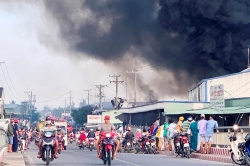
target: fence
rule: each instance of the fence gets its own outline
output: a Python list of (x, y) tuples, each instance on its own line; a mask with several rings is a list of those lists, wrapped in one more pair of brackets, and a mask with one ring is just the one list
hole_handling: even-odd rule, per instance
[(3, 148), (7, 147), (7, 135), (5, 131), (1, 126), (0, 129), (0, 152)]

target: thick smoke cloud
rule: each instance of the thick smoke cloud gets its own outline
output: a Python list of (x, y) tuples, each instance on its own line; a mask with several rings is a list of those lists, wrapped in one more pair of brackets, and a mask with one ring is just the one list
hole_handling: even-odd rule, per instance
[[(182, 84), (192, 84), (196, 81), (207, 77), (211, 77), (240, 71), (247, 65), (247, 60), (246, 49), (250, 43), (250, 0), (159, 0), (92, 0), (78, 1), (48, 0), (44, 2), (49, 13), (59, 25), (61, 37), (67, 41), (73, 51), (87, 53), (88, 55), (103, 61), (117, 61), (126, 54), (137, 52), (134, 56), (138, 56), (147, 61), (156, 68), (165, 69), (173, 72), (177, 86), (187, 88)], [(184, 78), (191, 79), (183, 81)], [(120, 63), (116, 63), (118, 67)]]

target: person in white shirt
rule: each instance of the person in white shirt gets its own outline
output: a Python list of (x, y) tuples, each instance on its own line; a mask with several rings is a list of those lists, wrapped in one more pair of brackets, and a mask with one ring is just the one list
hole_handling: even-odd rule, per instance
[(10, 120), (6, 120), (5, 124), (4, 125), (4, 130), (7, 132), (9, 121)]

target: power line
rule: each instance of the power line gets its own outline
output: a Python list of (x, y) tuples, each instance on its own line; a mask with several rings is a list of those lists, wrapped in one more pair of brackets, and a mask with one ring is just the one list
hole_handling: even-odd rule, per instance
[(43, 103), (48, 102), (59, 99), (60, 98), (68, 94), (69, 93), (71, 92), (67, 92), (67, 93), (55, 98), (49, 100), (38, 102), (36, 103)]

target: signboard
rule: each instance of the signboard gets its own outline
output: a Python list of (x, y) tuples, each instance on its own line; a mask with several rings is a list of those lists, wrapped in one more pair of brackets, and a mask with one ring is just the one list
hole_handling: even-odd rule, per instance
[(97, 123), (101, 123), (101, 115), (87, 115), (87, 123), (90, 124)]
[(218, 85), (216, 85), (210, 86), (210, 107), (213, 108), (224, 108), (225, 106), (224, 91), (224, 85), (222, 84)]

